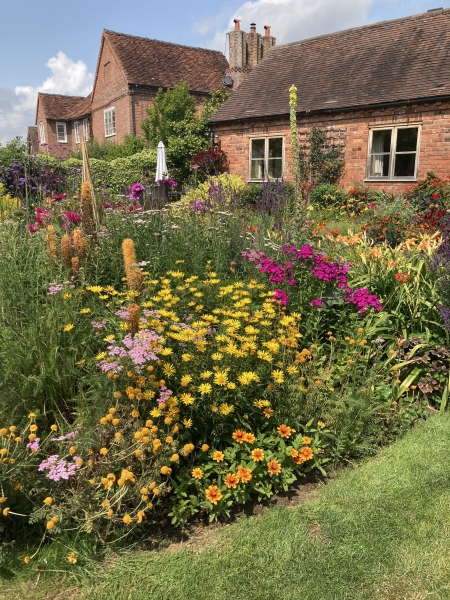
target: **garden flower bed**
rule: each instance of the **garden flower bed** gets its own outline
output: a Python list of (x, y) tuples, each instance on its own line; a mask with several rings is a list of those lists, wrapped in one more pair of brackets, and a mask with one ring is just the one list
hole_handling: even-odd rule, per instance
[[(26, 212), (17, 201), (7, 199), (0, 229), (0, 302), (2, 309), (0, 393), (0, 527), (4, 535), (3, 551), (13, 538), (25, 563), (37, 562), (40, 548), (54, 539), (87, 540), (95, 548), (149, 534), (159, 515), (168, 513), (174, 525), (183, 526), (193, 518), (224, 519), (236, 505), (269, 497), (309, 474), (322, 477), (337, 463), (371, 454), (432, 412), (446, 409), (449, 390), (448, 334), (445, 327), (447, 243), (435, 225), (399, 228), (394, 212), (394, 231), (379, 238), (378, 229), (345, 234), (313, 218), (295, 233), (301, 244), (292, 243), (291, 226), (295, 219), (286, 187), (269, 185), (251, 205), (240, 201), (241, 186), (221, 175), (182, 202), (146, 211), (140, 203), (143, 185), (135, 186), (130, 201), (123, 197), (97, 204), (97, 214), (92, 208), (89, 184), (83, 184), (82, 197), (62, 193)], [(76, 565), (78, 542), (74, 541), (67, 563)]]

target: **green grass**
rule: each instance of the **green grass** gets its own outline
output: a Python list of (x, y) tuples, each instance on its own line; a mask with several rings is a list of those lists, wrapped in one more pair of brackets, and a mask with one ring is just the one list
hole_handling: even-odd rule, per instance
[[(95, 576), (72, 592), (73, 581), (63, 589), (60, 580), (43, 580), (43, 587), (33, 585), (33, 598), (59, 598), (58, 589), (65, 600), (145, 600), (150, 597), (160, 600), (231, 600), (397, 600), (450, 599), (450, 464), (448, 457), (450, 434), (450, 415), (439, 415), (411, 431), (402, 439), (354, 470), (349, 469), (321, 489), (316, 499), (294, 509), (276, 508), (259, 517), (244, 519), (213, 534), (205, 548), (196, 552), (190, 549), (155, 552), (127, 552), (113, 557), (105, 567), (95, 568)], [(28, 585), (20, 574), (0, 589), (0, 597), (10, 600), (22, 597)]]

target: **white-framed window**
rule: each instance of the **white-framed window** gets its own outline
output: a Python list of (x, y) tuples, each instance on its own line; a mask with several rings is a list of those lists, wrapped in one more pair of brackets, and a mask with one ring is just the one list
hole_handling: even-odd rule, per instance
[(253, 181), (261, 181), (269, 179), (280, 179), (283, 177), (284, 163), (284, 138), (279, 136), (266, 136), (250, 138), (249, 161), (249, 179)]
[(104, 111), (105, 138), (107, 137), (115, 135), (115, 109), (116, 108), (112, 107)]
[(89, 140), (89, 122), (88, 118), (84, 118), (83, 121), (83, 130), (84, 140), (87, 141)]
[(44, 123), (42, 122), (40, 122), (39, 127), (40, 138), (40, 142), (41, 144), (46, 143), (45, 128)]
[(66, 123), (64, 122), (57, 122), (56, 124), (57, 140), (58, 142), (65, 143), (67, 142), (67, 130)]
[(74, 131), (75, 143), (78, 144), (80, 143), (80, 136), (79, 127), (79, 123), (80, 122), (76, 121), (73, 123)]
[(370, 128), (367, 173), (367, 180), (391, 180), (408, 179), (413, 180), (417, 178), (418, 156), (420, 144), (420, 135), (421, 129), (419, 124), (408, 125), (385, 126)]

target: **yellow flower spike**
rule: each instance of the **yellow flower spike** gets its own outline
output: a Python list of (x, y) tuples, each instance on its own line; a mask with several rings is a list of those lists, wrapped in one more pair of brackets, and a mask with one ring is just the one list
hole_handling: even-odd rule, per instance
[(25, 556), (24, 558), (24, 562), (27, 566), (31, 561), (31, 560), (30, 556)]
[(53, 503), (53, 499), (50, 497), (46, 497), (43, 501), (43, 503), (47, 505), (48, 506), (49, 506)]

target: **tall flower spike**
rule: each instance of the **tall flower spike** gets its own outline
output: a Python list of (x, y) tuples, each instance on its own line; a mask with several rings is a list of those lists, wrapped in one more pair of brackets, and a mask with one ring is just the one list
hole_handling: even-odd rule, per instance
[(57, 246), (55, 230), (53, 225), (47, 225), (47, 248), (48, 254), (52, 263), (56, 263), (58, 258), (58, 250)]
[(128, 323), (128, 330), (133, 337), (139, 330), (139, 306), (134, 303), (128, 306), (128, 311), (129, 315), (127, 323)]
[(293, 85), (289, 88), (290, 97), (289, 101), (290, 109), (290, 124), (291, 146), (294, 181), (294, 193), (295, 199), (294, 212), (292, 226), (292, 238), (295, 243), (299, 244), (301, 241), (301, 233), (305, 223), (305, 209), (303, 199), (299, 150), (297, 132), (297, 88)]
[(82, 184), (81, 189), (81, 209), (83, 226), (87, 234), (93, 233), (94, 229), (94, 218), (91, 199), (91, 188), (90, 183), (86, 181)]
[(72, 266), (72, 250), (70, 238), (69, 234), (64, 234), (61, 240), (61, 250), (62, 260), (65, 267), (71, 270)]
[(82, 232), (80, 228), (75, 228), (73, 234), (73, 239), (74, 247), (79, 258), (82, 259), (86, 258), (87, 254), (88, 254), (89, 248), (88, 240), (84, 237)]
[(122, 247), (125, 273), (126, 275), (128, 288), (131, 290), (140, 291), (142, 287), (143, 280), (142, 271), (136, 264), (136, 254), (133, 239), (127, 238), (122, 243)]
[(80, 269), (80, 261), (79, 257), (72, 257), (71, 262), (72, 275), (77, 275)]

